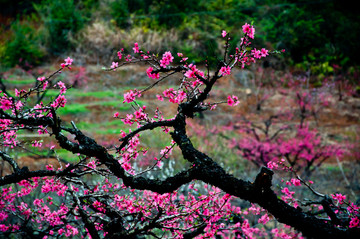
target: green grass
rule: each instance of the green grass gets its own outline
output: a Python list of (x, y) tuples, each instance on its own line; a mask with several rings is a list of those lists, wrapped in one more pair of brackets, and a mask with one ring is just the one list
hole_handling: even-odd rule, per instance
[[(112, 98), (123, 99), (123, 91), (124, 93), (127, 89), (128, 88), (123, 88), (112, 91), (93, 91), (85, 92), (81, 90), (72, 88), (73, 89), (68, 89), (66, 93), (66, 96), (71, 97), (86, 97), (105, 98)], [(59, 90), (55, 89), (51, 89), (50, 91), (49, 89), (46, 95), (49, 97), (55, 97), (59, 94)]]
[[(68, 98), (70, 102), (74, 102), (70, 99), (78, 99), (82, 97), (93, 97), (103, 99), (102, 101), (97, 101), (85, 103), (73, 103), (67, 104), (64, 108), (60, 108), (57, 112), (61, 115), (73, 115), (87, 113), (91, 112), (91, 106), (96, 106), (113, 107), (115, 111), (126, 111), (131, 109), (131, 105), (122, 103), (123, 95), (118, 93), (114, 91), (100, 91), (86, 92), (76, 89), (69, 89), (66, 94), (67, 100)], [(59, 94), (59, 90), (49, 90), (46, 94), (46, 98), (55, 98)], [(137, 101), (138, 104), (144, 105), (144, 101)], [(120, 93), (126, 90), (124, 89), (119, 90)]]
[(114, 121), (109, 121), (98, 123), (90, 123), (84, 122), (82, 121), (77, 123), (77, 127), (83, 129), (89, 129), (101, 127), (110, 127), (119, 125), (119, 121), (117, 120), (112, 120)]
[(58, 109), (57, 113), (60, 115), (74, 115), (83, 113), (87, 113), (91, 111), (85, 107), (88, 105), (84, 104), (70, 104), (68, 105), (67, 105), (63, 108)]
[(6, 84), (23, 85), (34, 84), (35, 80), (34, 78), (18, 79), (14, 79), (14, 77), (8, 78), (9, 79), (5, 79), (2, 81)]
[[(330, 172), (332, 173), (341, 172), (341, 170), (337, 164), (335, 165), (328, 164), (324, 164), (323, 167), (323, 169), (325, 169)], [(345, 168), (343, 169), (345, 173), (350, 171), (350, 169), (349, 168)]]
[[(35, 148), (32, 147), (31, 149), (31, 153), (27, 152), (29, 151), (18, 150), (16, 153), (16, 158), (26, 157), (30, 156), (31, 157), (37, 157), (41, 156), (45, 158), (49, 157), (54, 157), (55, 155), (53, 152), (49, 155), (49, 150), (44, 148), (43, 149)], [(64, 149), (56, 149), (56, 154), (60, 159), (63, 159), (68, 162), (75, 162), (78, 160), (78, 156)]]
[[(78, 103), (68, 104), (63, 108), (59, 108), (57, 112), (61, 115), (73, 115), (92, 112), (90, 108), (93, 106), (97, 106), (112, 107), (114, 111), (127, 111), (131, 109), (131, 105), (129, 104), (123, 104), (122, 101), (118, 100), (114, 100), (110, 101), (99, 101), (88, 103), (81, 103), (83, 104)], [(138, 101), (136, 102), (140, 105), (144, 105), (145, 101)]]
[(97, 123), (79, 122), (75, 125), (81, 130), (92, 132), (99, 134), (105, 135), (106, 134), (119, 134), (121, 129), (123, 130), (127, 129), (127, 125), (126, 127), (120, 120), (115, 120), (111, 121), (106, 121), (99, 123)]
[(64, 149), (55, 149), (56, 153), (59, 158), (71, 163), (75, 163), (79, 161), (79, 160), (78, 156)]

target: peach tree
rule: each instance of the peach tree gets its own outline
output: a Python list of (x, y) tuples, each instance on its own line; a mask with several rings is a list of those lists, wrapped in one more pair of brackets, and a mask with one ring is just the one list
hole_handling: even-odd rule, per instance
[[(198, 150), (193, 144), (188, 134), (187, 121), (197, 113), (215, 109), (220, 103), (235, 106), (240, 102), (235, 94), (212, 102), (209, 97), (216, 83), (231, 73), (234, 67), (243, 68), (273, 53), (265, 49), (250, 48), (256, 31), (252, 25), (245, 24), (242, 29), (244, 35), (238, 46), (231, 51), (229, 34), (223, 30), (222, 35), (225, 42), (224, 53), (213, 70), (207, 64), (204, 72), (183, 54), (167, 51), (161, 55), (142, 50), (137, 42), (129, 55), (122, 49), (117, 54), (118, 60), (113, 62), (108, 70), (115, 71), (120, 67), (133, 64), (144, 64), (148, 66), (146, 73), (152, 82), (144, 89), (134, 89), (125, 93), (123, 103), (132, 105), (133, 113), (125, 115), (113, 111), (113, 116), (125, 125), (119, 136), (119, 142), (110, 149), (102, 145), (85, 133), (72, 121), (66, 124), (58, 114), (58, 110), (67, 104), (66, 92), (68, 88), (63, 82), (56, 80), (56, 76), (64, 70), (70, 69), (74, 59), (68, 57), (57, 71), (47, 76), (39, 77), (36, 86), (29, 89), (15, 89), (14, 96), (3, 90), (1, 94), (0, 121), (1, 159), (11, 167), (12, 171), (0, 178), (0, 235), (30, 238), (210, 238), (218, 237), (231, 238), (354, 238), (360, 235), (359, 207), (345, 198), (342, 194), (325, 195), (314, 190), (309, 183), (296, 174), (280, 192), (276, 193), (272, 187), (272, 177), (277, 170), (292, 170), (283, 159), (261, 168), (254, 181), (247, 181), (230, 174), (207, 154)], [(77, 160), (57, 168), (48, 164), (44, 170), (30, 170), (26, 167), (20, 167), (17, 161), (11, 154), (11, 150), (23, 146), (18, 134), (28, 130), (52, 136), (58, 147), (72, 153)], [(136, 164), (149, 154), (149, 150), (141, 145), (142, 133), (157, 129), (172, 137), (168, 145), (155, 157), (152, 165), (145, 169), (138, 168)], [(177, 88), (169, 87), (156, 96), (158, 100), (176, 106), (178, 111), (171, 117), (165, 117), (158, 106), (153, 112), (147, 106), (138, 104), (138, 99), (174, 75), (178, 78)], [(155, 170), (165, 170), (171, 164), (164, 164), (175, 148), (180, 150), (182, 156), (188, 163), (181, 171), (171, 174), (151, 174)], [(295, 199), (292, 187), (306, 187), (318, 199), (301, 203)], [(59, 90), (57, 96), (48, 102), (34, 101), (32, 96), (40, 97), (50, 88)], [(26, 146), (34, 149), (48, 147), (36, 140)], [(55, 146), (51, 146), (48, 150), (53, 150)]]

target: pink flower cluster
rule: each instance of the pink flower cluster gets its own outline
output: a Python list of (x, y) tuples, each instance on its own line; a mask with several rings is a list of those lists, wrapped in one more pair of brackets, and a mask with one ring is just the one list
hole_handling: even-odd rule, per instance
[(231, 67), (229, 66), (224, 66), (220, 68), (219, 73), (221, 75), (230, 75), (231, 73)]
[(146, 71), (147, 74), (149, 78), (155, 79), (159, 79), (160, 78), (160, 74), (158, 73), (152, 73), (154, 69), (151, 67), (149, 67)]
[(353, 217), (355, 218), (351, 218), (351, 220), (349, 224), (349, 228), (359, 228), (360, 226), (360, 219), (357, 217)]
[(112, 62), (112, 64), (110, 68), (114, 70), (115, 72), (116, 68), (118, 68), (118, 62)]
[(163, 91), (163, 96), (158, 96), (158, 98), (161, 102), (163, 100), (163, 97), (167, 98), (170, 100), (168, 101), (172, 103), (176, 103), (178, 104), (182, 102), (186, 99), (187, 94), (182, 90), (179, 90), (177, 91), (172, 88), (170, 88)]
[(262, 50), (257, 50), (255, 47), (252, 51), (251, 49), (251, 54), (255, 57), (253, 58), (262, 59), (260, 58), (265, 57), (269, 55), (268, 52), (269, 51), (264, 48), (260, 49)]
[(133, 49), (134, 53), (140, 53), (139, 47), (137, 42), (134, 43), (134, 48)]
[(172, 55), (170, 51), (168, 51), (164, 53), (161, 60), (160, 61), (160, 66), (164, 68), (172, 62), (173, 62), (174, 57)]
[(67, 101), (64, 95), (59, 95), (55, 100), (50, 106), (54, 108), (64, 107), (67, 102)]
[(4, 96), (0, 98), (0, 108), (5, 111), (11, 108), (12, 108), (12, 99), (11, 97), (9, 98), (5, 96)]
[(196, 65), (192, 64), (191, 64), (187, 67), (190, 69), (186, 71), (184, 75), (185, 77), (189, 78), (193, 78), (198, 79), (198, 76), (203, 77), (204, 77), (204, 72), (200, 71), (202, 70), (197, 69)]
[(338, 202), (339, 204), (343, 204), (345, 199), (346, 199), (346, 196), (339, 193), (335, 194), (336, 195), (332, 194), (332, 198)]
[(281, 199), (290, 204), (291, 203), (293, 203), (293, 205), (296, 209), (299, 206), (298, 203), (294, 197), (295, 191), (290, 191), (288, 187), (284, 187), (281, 191), (281, 192), (286, 195), (281, 196)]
[(238, 99), (238, 97), (234, 95), (230, 96), (228, 96), (227, 99), (227, 104), (230, 106), (235, 106), (239, 104), (240, 102)]
[(129, 103), (133, 102), (136, 98), (136, 97), (140, 97), (141, 95), (142, 94), (135, 89), (134, 91), (132, 90), (131, 90), (128, 92), (124, 94), (124, 99), (123, 103)]

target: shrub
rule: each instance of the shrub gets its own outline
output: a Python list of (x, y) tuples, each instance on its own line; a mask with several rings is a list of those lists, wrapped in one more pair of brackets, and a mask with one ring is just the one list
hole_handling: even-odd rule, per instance
[(37, 33), (37, 31), (34, 26), (27, 22), (14, 21), (11, 26), (12, 37), (11, 37), (9, 42), (4, 45), (4, 55), (2, 58), (2, 63), (6, 66), (13, 66), (17, 65), (24, 66), (36, 65), (40, 63), (45, 54), (44, 48), (41, 47)]

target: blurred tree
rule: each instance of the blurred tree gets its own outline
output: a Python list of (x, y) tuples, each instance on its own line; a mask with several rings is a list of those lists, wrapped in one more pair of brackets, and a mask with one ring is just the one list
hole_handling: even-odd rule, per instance
[(71, 44), (68, 38), (69, 34), (73, 34), (77, 32), (84, 24), (85, 20), (73, 0), (46, 0), (40, 4), (34, 5), (37, 11), (43, 20), (48, 33), (47, 40), (47, 44), (51, 52), (56, 54), (63, 52), (69, 48)]

